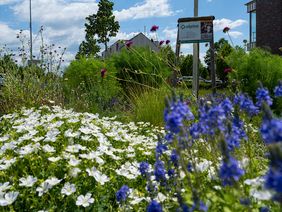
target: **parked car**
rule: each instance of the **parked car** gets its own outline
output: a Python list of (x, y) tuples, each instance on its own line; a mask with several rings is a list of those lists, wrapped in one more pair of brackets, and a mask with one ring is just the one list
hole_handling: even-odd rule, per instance
[[(178, 78), (178, 82), (184, 82), (182, 81), (187, 82), (192, 82), (193, 80), (193, 76), (183, 76)], [(199, 77), (199, 81), (202, 82), (208, 83), (212, 83), (212, 80), (208, 80), (201, 77)], [(223, 83), (222, 80), (216, 79), (216, 85), (221, 85)]]

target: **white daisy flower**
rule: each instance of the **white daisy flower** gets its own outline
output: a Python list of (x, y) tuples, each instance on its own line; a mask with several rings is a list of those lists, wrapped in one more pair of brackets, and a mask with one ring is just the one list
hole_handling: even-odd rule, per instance
[(98, 182), (102, 185), (103, 185), (107, 182), (111, 180), (107, 177), (107, 176), (103, 174), (94, 167), (90, 168), (92, 169), (87, 168), (86, 171), (87, 172), (89, 176), (93, 176), (97, 182)]
[(87, 193), (85, 196), (83, 195), (78, 196), (76, 203), (77, 207), (78, 206), (88, 207), (90, 204), (94, 203), (94, 199), (92, 198), (91, 197), (91, 193)]
[(77, 175), (82, 171), (80, 169), (76, 167), (76, 168), (71, 169), (69, 172), (69, 176), (74, 177), (74, 178), (78, 176)]
[(44, 152), (52, 153), (56, 152), (55, 148), (51, 146), (48, 144), (46, 145), (45, 145), (42, 147)]
[(68, 196), (75, 192), (76, 190), (75, 184), (70, 184), (68, 181), (63, 187), (61, 191), (61, 193), (66, 195)]
[(69, 165), (72, 166), (76, 166), (80, 164), (80, 160), (76, 159), (75, 157), (71, 158), (70, 159), (68, 162)]
[(58, 156), (59, 157), (49, 157), (48, 160), (52, 162), (56, 162), (62, 159), (62, 158)]
[(0, 206), (5, 206), (13, 204), (13, 203), (17, 198), (19, 194), (19, 192), (15, 191), (17, 192), (12, 191), (7, 193), (4, 196), (4, 198), (1, 198), (0, 201)]
[(19, 183), (19, 186), (30, 187), (32, 187), (34, 184), (35, 183), (37, 182), (37, 178), (36, 177), (34, 178), (33, 176), (29, 175), (29, 176), (25, 178), (21, 178), (19, 179), (21, 183)]
[(9, 189), (10, 189), (11, 186), (9, 182), (4, 182), (6, 183), (0, 183), (0, 192), (3, 192)]

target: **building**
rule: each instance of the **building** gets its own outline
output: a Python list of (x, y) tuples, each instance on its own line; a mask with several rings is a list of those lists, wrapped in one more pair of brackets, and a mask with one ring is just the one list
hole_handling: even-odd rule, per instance
[(278, 49), (282, 46), (282, 0), (252, 0), (246, 4), (249, 15), (250, 22), (249, 29), (249, 37), (248, 50), (256, 46), (262, 48), (269, 49), (273, 53), (282, 55), (282, 51)]
[(118, 53), (124, 48), (126, 48), (126, 44), (131, 42), (131, 46), (143, 47), (147, 47), (156, 52), (159, 52), (160, 50), (158, 41), (154, 41), (150, 39), (142, 33), (140, 33), (138, 34), (129, 40), (119, 40), (117, 41), (109, 47), (107, 53), (104, 51), (102, 52), (102, 56), (103, 58), (108, 57), (116, 53)]

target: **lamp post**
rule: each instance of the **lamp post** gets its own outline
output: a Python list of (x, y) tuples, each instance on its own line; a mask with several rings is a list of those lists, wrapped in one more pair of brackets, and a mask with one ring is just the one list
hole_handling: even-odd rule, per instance
[(31, 0), (29, 2), (30, 17), (30, 24), (29, 22), (30, 30), (30, 64), (32, 64), (33, 56), (33, 51), (32, 53), (33, 49), (32, 42), (33, 44), (32, 39), (32, 17), (31, 4)]
[[(193, 82), (192, 86), (193, 94), (198, 100), (199, 86), (199, 43), (194, 43), (193, 46)], [(198, 17), (198, 0), (194, 0), (194, 17)]]

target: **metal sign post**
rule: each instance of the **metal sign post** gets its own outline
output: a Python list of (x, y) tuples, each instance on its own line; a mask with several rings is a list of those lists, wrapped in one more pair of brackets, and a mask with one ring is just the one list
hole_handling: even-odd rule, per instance
[(214, 41), (213, 24), (214, 16), (208, 16), (204, 17), (198, 17), (182, 18), (178, 19), (178, 27), (176, 47), (176, 55), (179, 59), (181, 44), (186, 43), (194, 43), (193, 54), (194, 58), (193, 63), (193, 95), (198, 98), (199, 84), (199, 74), (198, 70), (199, 60), (199, 43), (204, 42), (209, 42), (212, 50), (211, 53), (211, 72), (212, 84), (213, 92), (215, 92), (215, 77), (214, 54)]
[[(199, 43), (194, 43), (193, 46), (193, 78), (192, 89), (192, 93), (198, 100), (199, 88)], [(198, 0), (194, 0), (194, 17), (198, 17)]]

